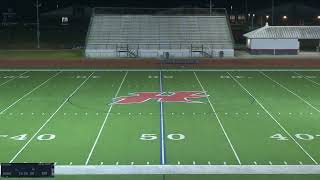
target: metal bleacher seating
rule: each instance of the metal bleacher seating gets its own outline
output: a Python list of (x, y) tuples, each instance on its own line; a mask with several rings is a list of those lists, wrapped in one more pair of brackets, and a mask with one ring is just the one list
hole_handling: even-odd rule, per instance
[(223, 51), (224, 56), (233, 56), (233, 37), (227, 19), (225, 15), (206, 16), (200, 16), (148, 15), (109, 15), (99, 14), (92, 17), (87, 37), (86, 52), (87, 57), (117, 57), (121, 56), (136, 57), (161, 57), (165, 52), (170, 53), (170, 56), (178, 57), (217, 56)]

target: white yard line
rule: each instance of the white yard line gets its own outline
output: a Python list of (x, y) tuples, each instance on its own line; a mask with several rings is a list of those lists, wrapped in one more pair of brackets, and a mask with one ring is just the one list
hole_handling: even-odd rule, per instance
[[(93, 153), (98, 142), (102, 132), (104, 128), (111, 111), (113, 106), (113, 104), (110, 104), (110, 106), (106, 116), (105, 117), (104, 121), (101, 127), (94, 143), (89, 154), (85, 163), (85, 165), (88, 165), (89, 162)], [(120, 85), (114, 97), (115, 98), (117, 97), (124, 82), (127, 76), (128, 72), (129, 71), (127, 71), (124, 76)]]
[(223, 125), (220, 120), (220, 119), (215, 110), (215, 109), (212, 104), (208, 96), (206, 91), (203, 86), (196, 73), (197, 72), (193, 72), (198, 82), (201, 87), (203, 92), (204, 92), (207, 97), (207, 99), (210, 105), (212, 110), (215, 115), (222, 130), (232, 150), (239, 164), (241, 165), (241, 163), (240, 158), (239, 158), (237, 153), (234, 148), (229, 137), (226, 132)]
[(29, 72), (28, 70), (27, 72), (25, 72), (15, 77), (4, 82), (0, 84), (0, 86), (2, 86), (18, 78), (19, 77), (20, 77), (25, 74)]
[(37, 131), (29, 140), (16, 154), (10, 161), (11, 164), (19, 155), (30, 143), (38, 134), (52, 119), (61, 108), (67, 103), (69, 98), (73, 96), (74, 94), (78, 92), (78, 91), (89, 79), (94, 73), (93, 71), (76, 89), (70, 94), (58, 108), (47, 120)]
[(317, 82), (309, 78), (304, 75), (300, 74), (296, 72), (294, 72), (295, 74), (301, 76), (305, 79), (311, 82), (320, 86), (320, 83)]
[(292, 91), (280, 83), (270, 77), (264, 73), (262, 72), (260, 72), (260, 73), (272, 81), (277, 84), (281, 87), (289, 92), (300, 99), (301, 100), (315, 110), (320, 113), (320, 110), (315, 107), (310, 103), (297, 94)]
[(306, 155), (316, 164), (318, 164), (318, 163), (305, 149), (301, 146), (299, 142), (297, 142), (295, 138), (280, 124), (277, 120), (264, 106), (261, 102), (246, 89), (243, 85), (228, 72), (229, 76), (245, 91), (256, 101), (259, 105), (273, 120), (289, 137), (293, 140)]
[(24, 98), (26, 97), (38, 89), (52, 79), (62, 73), (61, 71), (55, 74), (45, 81), (30, 91), (14, 102), (6, 108), (1, 111), (0, 114), (3, 114), (5, 112), (20, 101)]

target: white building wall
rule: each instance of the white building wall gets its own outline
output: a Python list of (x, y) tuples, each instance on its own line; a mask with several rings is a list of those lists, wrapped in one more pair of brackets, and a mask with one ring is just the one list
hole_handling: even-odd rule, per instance
[(250, 49), (277, 49), (281, 50), (282, 49), (286, 50), (291, 49), (297, 49), (297, 51), (300, 47), (298, 39), (248, 39), (247, 42), (247, 47)]

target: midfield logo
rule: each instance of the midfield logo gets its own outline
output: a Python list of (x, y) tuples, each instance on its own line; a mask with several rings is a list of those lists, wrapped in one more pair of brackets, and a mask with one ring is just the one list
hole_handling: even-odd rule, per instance
[(208, 97), (205, 92), (199, 91), (180, 91), (178, 92), (170, 92), (166, 93), (152, 92), (140, 92), (129, 94), (129, 96), (124, 96), (116, 98), (115, 98), (113, 103), (111, 104), (129, 104), (142, 103), (146, 102), (150, 100), (156, 100), (159, 102), (172, 102), (193, 103), (204, 103), (199, 101), (194, 101), (194, 99), (204, 98)]

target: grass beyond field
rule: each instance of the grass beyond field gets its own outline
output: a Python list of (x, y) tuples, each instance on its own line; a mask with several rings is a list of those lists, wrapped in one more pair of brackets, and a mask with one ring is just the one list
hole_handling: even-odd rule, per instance
[(59, 165), (252, 165), (315, 165), (320, 163), (319, 143), (320, 139), (320, 71), (314, 71), (193, 71), (76, 71), (0, 71), (0, 148), (0, 162), (55, 162)]
[(63, 59), (64, 60), (78, 60), (83, 58), (83, 54), (82, 50), (0, 50), (0, 59), (11, 60), (20, 60), (22, 61), (27, 59), (28, 60), (55, 60)]

